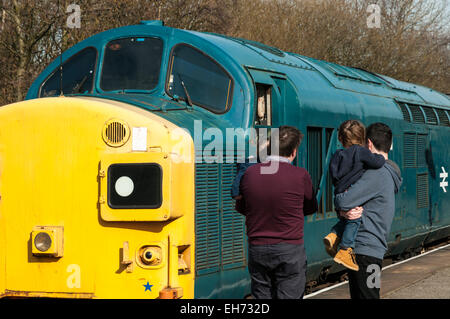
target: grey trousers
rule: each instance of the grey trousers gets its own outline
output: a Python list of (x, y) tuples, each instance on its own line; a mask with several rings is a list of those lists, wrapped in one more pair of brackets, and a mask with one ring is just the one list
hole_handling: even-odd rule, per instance
[(249, 262), (248, 267), (251, 279), (251, 291), (254, 298), (259, 299), (302, 299), (304, 294), (306, 281), (306, 269), (307, 263), (305, 250), (303, 244), (299, 245), (284, 243), (264, 245), (249, 245)]

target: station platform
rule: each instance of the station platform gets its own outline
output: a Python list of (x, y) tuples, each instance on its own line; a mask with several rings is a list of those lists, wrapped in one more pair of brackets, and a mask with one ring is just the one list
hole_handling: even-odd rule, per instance
[[(382, 269), (380, 294), (382, 299), (450, 299), (450, 244), (400, 262), (389, 265)], [(305, 296), (305, 299), (350, 299), (348, 283), (347, 281), (318, 291)]]

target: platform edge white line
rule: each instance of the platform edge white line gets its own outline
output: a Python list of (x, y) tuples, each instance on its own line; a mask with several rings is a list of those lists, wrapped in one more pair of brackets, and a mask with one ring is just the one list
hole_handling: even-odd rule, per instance
[[(390, 268), (407, 262), (424, 256), (437, 251), (445, 248), (450, 247), (450, 243), (446, 245), (442, 246), (424, 253), (407, 259), (396, 263), (394, 263), (383, 268), (382, 271)], [(328, 291), (341, 286), (348, 283), (348, 281), (345, 281), (338, 284), (328, 287), (325, 288), (310, 294), (306, 295), (303, 299), (307, 299), (311, 297), (313, 297), (320, 294), (321, 293)]]

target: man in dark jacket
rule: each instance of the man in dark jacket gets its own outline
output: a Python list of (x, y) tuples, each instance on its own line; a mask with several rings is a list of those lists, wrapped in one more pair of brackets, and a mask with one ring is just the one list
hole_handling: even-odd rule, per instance
[[(283, 125), (279, 130), (279, 137), (278, 142), (279, 156), (270, 155), (265, 162), (249, 167), (243, 176), (240, 185), (242, 199), (237, 201), (236, 205), (237, 211), (246, 216), (247, 233), (249, 242), (249, 262), (248, 266), (251, 278), (252, 295), (258, 299), (276, 298), (281, 299), (299, 299), (303, 298), (306, 280), (306, 257), (303, 240), (304, 216), (316, 212), (318, 206), (315, 197), (310, 176), (304, 168), (296, 167), (290, 163), (295, 159), (303, 135), (297, 128)], [(263, 173), (270, 171), (269, 167), (278, 167), (272, 174)]]
[(369, 150), (374, 153), (380, 154), (386, 159), (386, 163), (380, 168), (367, 170), (357, 182), (345, 192), (337, 195), (335, 199), (335, 205), (339, 210), (346, 211), (354, 207), (362, 206), (363, 210), (360, 227), (355, 240), (355, 256), (359, 267), (359, 271), (349, 271), (349, 286), (352, 299), (379, 299), (380, 283), (380, 277), (383, 257), (387, 249), (387, 239), (395, 211), (395, 196), (402, 182), (400, 171), (397, 165), (388, 159), (388, 153), (392, 144), (392, 131), (388, 126), (382, 123), (374, 123), (367, 128), (366, 138)]

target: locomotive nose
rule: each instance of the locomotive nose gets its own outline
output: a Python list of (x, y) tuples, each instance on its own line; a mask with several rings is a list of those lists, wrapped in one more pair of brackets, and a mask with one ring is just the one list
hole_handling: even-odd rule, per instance
[[(122, 103), (102, 99), (57, 97), (31, 100), (0, 108), (0, 252), (0, 295), (16, 296), (102, 298), (156, 298), (163, 289), (182, 286), (180, 282), (193, 282), (191, 273), (179, 279), (177, 266), (180, 253), (187, 260), (193, 260), (193, 242), (194, 182), (193, 143), (189, 134), (172, 123), (147, 111)], [(184, 285), (184, 296), (192, 296), (193, 287)], [(152, 256), (141, 255), (142, 247), (151, 247)], [(142, 287), (147, 281), (152, 287), (151, 291)]]

